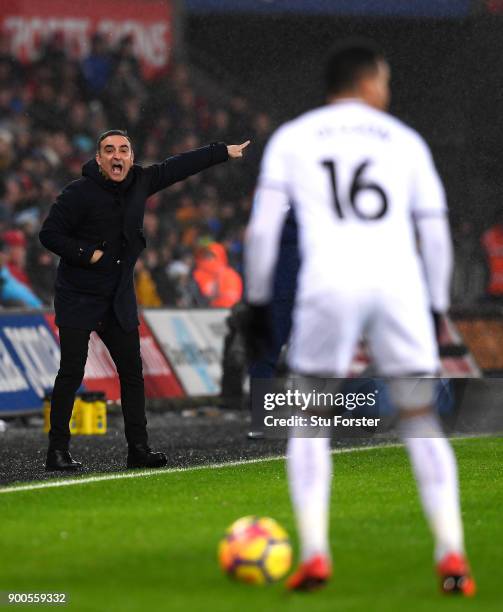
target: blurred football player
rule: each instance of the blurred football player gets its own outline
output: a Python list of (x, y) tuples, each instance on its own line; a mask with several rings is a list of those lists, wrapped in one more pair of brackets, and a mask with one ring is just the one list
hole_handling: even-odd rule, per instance
[[(284, 367), (284, 350), (290, 335), (292, 323), (292, 315), (295, 299), (298, 273), (300, 266), (297, 224), (293, 207), (289, 206), (288, 212), (282, 229), (271, 296), (268, 311), (265, 315), (271, 323), (271, 331), (263, 349), (254, 346), (247, 342), (248, 347), (251, 351), (251, 362), (249, 370), (250, 381), (253, 386), (253, 379), (270, 379), (279, 375)], [(260, 439), (264, 438), (263, 423), (259, 421), (261, 414), (252, 412), (252, 418), (251, 429), (248, 433), (248, 439)]]
[[(434, 537), (436, 565), (443, 592), (473, 595), (476, 589), (465, 556), (459, 498), (457, 468), (454, 454), (432, 409), (433, 382), (429, 377), (439, 372), (440, 364), (435, 334), (441, 314), (448, 310), (452, 252), (444, 191), (428, 147), (419, 134), (386, 112), (390, 97), (390, 68), (382, 53), (368, 42), (348, 42), (332, 53), (326, 68), (327, 104), (285, 124), (274, 133), (265, 150), (253, 209), (247, 233), (245, 258), (247, 297), (250, 308), (250, 341), (260, 348), (261, 337), (268, 333), (267, 306), (270, 299), (281, 229), (289, 202), (293, 202), (298, 223), (301, 264), (287, 364), (295, 376), (345, 377), (360, 336), (365, 335), (379, 374), (392, 378), (389, 391), (401, 414), (401, 434), (410, 457), (425, 512)], [(286, 585), (293, 590), (309, 590), (324, 585), (332, 573), (328, 537), (331, 462), (328, 438), (290, 437), (288, 449), (288, 469), (291, 493), (298, 524), (302, 554), (302, 563)], [(421, 245), (418, 253), (416, 231)]]

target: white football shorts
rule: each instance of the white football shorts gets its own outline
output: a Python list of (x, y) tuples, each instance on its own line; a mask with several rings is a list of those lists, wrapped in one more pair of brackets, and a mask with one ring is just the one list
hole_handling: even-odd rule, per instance
[(359, 288), (354, 286), (346, 289), (334, 287), (320, 294), (305, 296), (299, 295), (294, 309), (292, 331), (287, 359), (290, 369), (301, 374), (331, 377), (346, 377), (360, 339), (365, 338), (378, 374), (385, 376), (403, 376), (436, 374), (440, 368), (440, 363), (432, 319), (424, 287), (419, 284), (410, 282), (398, 287)]

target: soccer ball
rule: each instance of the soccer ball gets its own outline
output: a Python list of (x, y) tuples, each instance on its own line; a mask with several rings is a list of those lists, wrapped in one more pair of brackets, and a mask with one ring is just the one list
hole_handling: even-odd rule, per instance
[(251, 584), (263, 584), (275, 582), (284, 577), (291, 567), (292, 559), (292, 549), (287, 532), (273, 519), (265, 517), (247, 516), (237, 520), (227, 529), (226, 534), (219, 544), (218, 555), (220, 565), (224, 572), (237, 580)]

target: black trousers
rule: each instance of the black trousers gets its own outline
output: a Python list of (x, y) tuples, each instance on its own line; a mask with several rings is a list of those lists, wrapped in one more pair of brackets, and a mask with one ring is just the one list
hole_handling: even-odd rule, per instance
[[(126, 332), (121, 328), (114, 315), (111, 315), (103, 326), (96, 331), (108, 349), (119, 374), (121, 393), (121, 403), (125, 426), (125, 435), (129, 445), (147, 444), (147, 438), (144, 385), (138, 328), (131, 332)], [(88, 352), (88, 345), (91, 331), (64, 327), (59, 327), (61, 354), (60, 368), (55, 381), (51, 404), (51, 426), (49, 434), (49, 447), (53, 449), (68, 450), (70, 438), (69, 425), (76, 393), (82, 381)]]

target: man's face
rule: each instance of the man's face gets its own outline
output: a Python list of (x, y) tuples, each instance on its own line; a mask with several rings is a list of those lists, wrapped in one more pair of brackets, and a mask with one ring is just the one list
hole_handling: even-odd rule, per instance
[(101, 170), (107, 178), (115, 182), (120, 182), (125, 179), (134, 161), (134, 156), (129, 140), (123, 136), (119, 135), (112, 135), (105, 138), (100, 144), (100, 148), (96, 155), (96, 160)]

